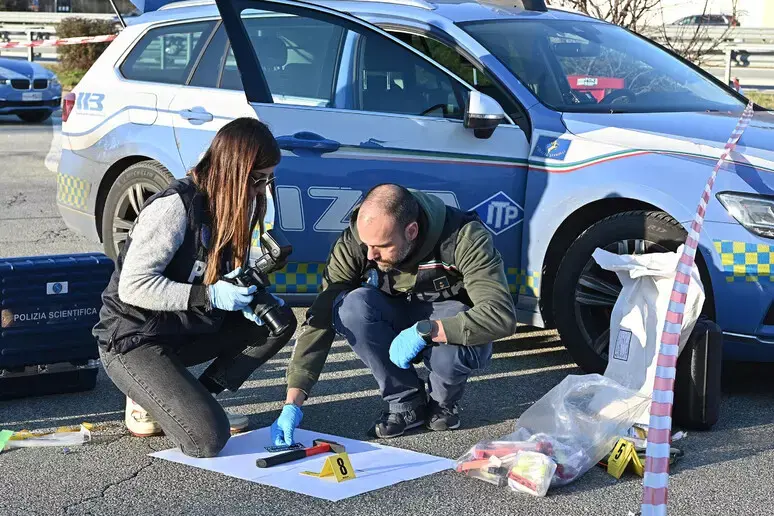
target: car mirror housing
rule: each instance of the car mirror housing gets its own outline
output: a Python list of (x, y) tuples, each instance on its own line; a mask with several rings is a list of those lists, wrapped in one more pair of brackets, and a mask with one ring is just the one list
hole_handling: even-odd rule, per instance
[(506, 116), (504, 110), (496, 100), (483, 93), (474, 90), (469, 93), (465, 110), (464, 125), (466, 129), (473, 129), (476, 138), (487, 139), (492, 135), (497, 126), (505, 120)]

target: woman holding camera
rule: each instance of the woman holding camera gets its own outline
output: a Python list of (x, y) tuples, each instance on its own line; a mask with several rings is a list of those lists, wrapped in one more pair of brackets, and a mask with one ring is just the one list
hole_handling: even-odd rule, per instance
[[(218, 454), (232, 434), (247, 428), (247, 417), (226, 413), (214, 397), (225, 389), (236, 391), (255, 369), (276, 354), (293, 336), (297, 321), (288, 307), (278, 308), (291, 324), (278, 335), (272, 334), (249, 306), (256, 288), (235, 285), (234, 279), (247, 265), (253, 227), (260, 221), (261, 232), (267, 208), (266, 190), (282, 155), (276, 141), (266, 125), (251, 118), (239, 118), (222, 127), (199, 163), (186, 177), (172, 182), (167, 189), (151, 197), (142, 209), (117, 260), (115, 270), (103, 296), (100, 320), (93, 332), (98, 341), (103, 366), (113, 382), (127, 397), (125, 421), (130, 432), (138, 437), (165, 433), (190, 457), (211, 457)], [(197, 380), (186, 367), (214, 360)]]

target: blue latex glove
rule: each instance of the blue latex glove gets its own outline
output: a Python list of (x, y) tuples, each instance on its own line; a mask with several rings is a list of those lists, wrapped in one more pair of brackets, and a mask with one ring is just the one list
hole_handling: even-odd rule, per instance
[(404, 330), (392, 341), (389, 352), (390, 359), (394, 364), (403, 369), (408, 369), (410, 365), (411, 360), (415, 358), (426, 346), (426, 342), (419, 334), (415, 325)]
[[(213, 307), (229, 311), (237, 311), (248, 305), (252, 300), (252, 294), (256, 291), (257, 287), (253, 285), (249, 287), (241, 287), (220, 279), (214, 284), (208, 286), (208, 292), (211, 303)], [(241, 273), (241, 266), (225, 276), (225, 278), (232, 279)]]
[[(247, 307), (242, 308), (242, 312), (245, 318), (253, 322), (259, 326), (263, 326), (264, 324), (262, 320), (255, 314), (250, 306), (245, 306)], [(274, 299), (278, 302), (279, 306), (285, 306), (284, 300), (278, 297), (273, 294), (271, 294)]]
[(294, 404), (285, 404), (280, 415), (271, 427), (271, 435), (272, 441), (275, 446), (290, 445), (294, 444), (294, 431), (298, 426), (303, 418), (303, 414), (300, 407)]

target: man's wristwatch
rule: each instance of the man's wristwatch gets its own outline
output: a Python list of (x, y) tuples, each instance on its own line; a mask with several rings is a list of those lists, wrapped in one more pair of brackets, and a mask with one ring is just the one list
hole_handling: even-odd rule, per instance
[(427, 320), (423, 320), (418, 322), (416, 327), (418, 334), (422, 337), (425, 342), (427, 346), (432, 346), (436, 344), (432, 340), (432, 336), (434, 325), (433, 321)]

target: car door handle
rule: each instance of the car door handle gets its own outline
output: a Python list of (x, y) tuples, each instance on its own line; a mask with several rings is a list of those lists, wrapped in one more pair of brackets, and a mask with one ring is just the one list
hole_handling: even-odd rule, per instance
[(292, 135), (281, 136), (276, 139), (281, 149), (286, 150), (291, 150), (304, 149), (321, 153), (335, 152), (342, 146), (339, 142), (325, 138), (315, 133), (303, 131), (304, 132), (298, 132)]
[(192, 107), (194, 108), (181, 110), (179, 113), (185, 119), (193, 123), (202, 123), (209, 122), (213, 120), (214, 116), (203, 108), (199, 107)]

